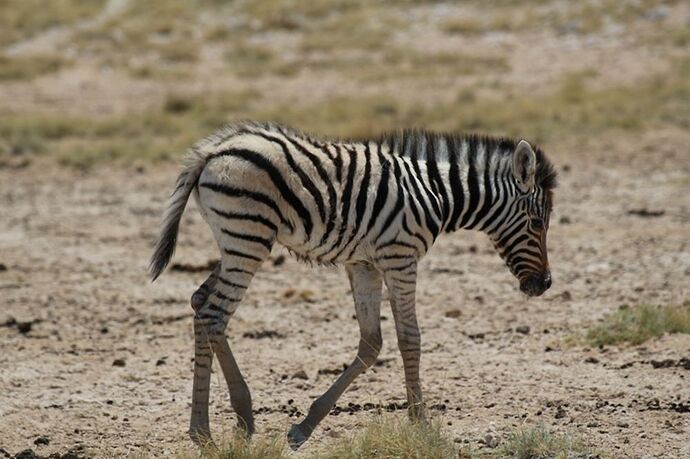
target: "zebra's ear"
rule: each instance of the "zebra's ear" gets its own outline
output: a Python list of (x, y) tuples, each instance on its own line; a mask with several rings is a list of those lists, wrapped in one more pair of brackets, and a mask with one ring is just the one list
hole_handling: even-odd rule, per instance
[(536, 155), (528, 142), (524, 140), (520, 140), (513, 153), (513, 173), (518, 186), (522, 192), (528, 192), (532, 191), (534, 187), (536, 167)]

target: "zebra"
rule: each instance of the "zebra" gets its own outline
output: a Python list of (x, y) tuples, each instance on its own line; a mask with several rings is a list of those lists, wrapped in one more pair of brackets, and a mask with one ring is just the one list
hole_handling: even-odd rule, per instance
[(344, 265), (349, 279), (361, 336), (356, 357), (325, 393), (312, 403), (305, 418), (288, 430), (289, 445), (295, 450), (305, 442), (355, 378), (375, 363), (381, 347), (380, 308), (384, 283), (387, 288), (403, 363), (409, 417), (414, 420), (426, 419), (419, 374), (420, 336), (415, 309), (415, 293), (419, 261), (442, 233), (471, 228), (486, 233), (527, 296), (540, 296), (552, 283), (545, 243), (558, 173), (542, 151), (525, 140), (467, 134), (406, 130), (390, 133), (371, 140), (324, 140), (275, 123), (238, 122), (220, 130), (192, 146), (168, 203), (149, 268), (152, 281), (160, 275), (173, 256), (180, 220), (190, 195), (194, 194), (200, 212), (210, 227), (222, 255), (219, 264), (190, 299), (194, 314), (195, 355), (190, 436), (195, 442), (210, 441), (208, 409), (211, 359), (215, 353), (225, 378), (238, 424), (249, 437), (255, 431), (250, 391), (233, 356), (224, 332), (261, 263), (267, 259), (276, 241), (303, 260), (328, 265)]

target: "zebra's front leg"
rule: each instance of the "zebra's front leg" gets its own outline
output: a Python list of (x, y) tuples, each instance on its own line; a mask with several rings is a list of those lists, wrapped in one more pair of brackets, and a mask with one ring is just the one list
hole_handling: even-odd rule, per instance
[(358, 375), (374, 364), (382, 346), (382, 342), (380, 326), (380, 311), (382, 280), (380, 273), (370, 265), (365, 264), (348, 265), (347, 270), (351, 285), (360, 332), (360, 340), (357, 354), (354, 360), (325, 393), (313, 402), (306, 417), (301, 423), (293, 425), (288, 434), (288, 441), (293, 450), (297, 449), (309, 438), (316, 427), (329, 412), (343, 393)]
[(195, 346), (193, 387), (192, 398), (192, 409), (189, 433), (192, 440), (199, 445), (211, 441), (209, 422), (209, 399), (211, 368), (213, 356), (206, 331), (196, 312), (200, 308), (205, 304), (216, 282), (220, 269), (219, 262), (213, 272), (191, 297), (191, 305), (195, 312), (194, 325), (194, 340)]
[(404, 265), (401, 269), (395, 268), (389, 268), (385, 270), (384, 277), (389, 293), (395, 324), (399, 349), (403, 360), (408, 406), (408, 415), (413, 420), (423, 420), (426, 416), (421, 387), (419, 373), (421, 350), (421, 337), (417, 321), (415, 307), (415, 298), (417, 267), (416, 262)]

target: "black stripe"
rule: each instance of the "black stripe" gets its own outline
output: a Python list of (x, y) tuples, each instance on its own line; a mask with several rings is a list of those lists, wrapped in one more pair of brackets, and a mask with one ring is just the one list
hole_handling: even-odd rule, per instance
[(426, 240), (419, 233), (413, 232), (411, 230), (408, 226), (405, 218), (403, 218), (402, 221), (402, 229), (409, 235), (421, 241), (424, 247), (425, 251), (426, 252), (427, 252), (429, 248)]
[(263, 261), (263, 258), (248, 254), (242, 252), (224, 248), (224, 252), (228, 255), (242, 257), (240, 258), (245, 258), (261, 262)]
[(246, 220), (262, 224), (263, 225), (275, 232), (277, 232), (277, 227), (274, 223), (267, 219), (261, 216), (257, 215), (223, 211), (213, 207), (209, 209), (221, 217), (228, 219), (241, 220)]
[[(437, 196), (429, 189), (423, 179), (423, 175), (419, 166), (419, 146), (417, 141), (412, 143), (411, 150), (411, 160), (412, 166), (415, 172), (415, 176), (421, 185), (421, 190), (425, 196), (429, 198), (429, 201), (437, 218), (440, 218), (441, 210), (439, 205)], [(424, 136), (426, 142), (428, 145), (428, 139)]]
[(283, 133), (290, 143), (309, 159), (315, 168), (327, 190), (329, 199), (329, 215), (327, 220), (323, 220), (326, 222), (326, 228), (321, 243), (323, 244), (333, 229), (335, 222), (335, 216), (337, 208), (337, 203), (336, 192), (331, 180), (318, 157), (309, 151), (302, 145), (294, 139), (286, 134)]
[(502, 250), (508, 242), (516, 235), (525, 228), (526, 220), (524, 220), (517, 224), (507, 235), (501, 237), (497, 244)]
[[(346, 230), (348, 229), (348, 225), (350, 206), (350, 202), (353, 192), (355, 169), (356, 171), (356, 152), (346, 148), (346, 150), (351, 158), (348, 167), (348, 171), (345, 188), (343, 192), (343, 199), (341, 211), (341, 225), (336, 243), (334, 244), (333, 249), (337, 248), (342, 241)], [(345, 247), (343, 247), (334, 258), (337, 258)]]
[(417, 247), (411, 244), (407, 243), (403, 241), (399, 241), (395, 239), (388, 241), (377, 246), (375, 249), (380, 250), (387, 247), (394, 246), (398, 246), (403, 247), (410, 248), (416, 251)]
[(379, 185), (377, 190), (372, 213), (367, 228), (367, 233), (370, 231), (378, 220), (379, 215), (383, 209), (388, 197), (388, 193), (390, 173), (390, 165), (380, 150), (380, 144), (377, 151), (381, 169), (381, 174), (379, 178)]
[[(421, 184), (421, 179), (419, 178), (415, 180), (416, 177), (410, 169), (410, 167), (407, 163), (403, 163), (407, 171), (415, 193), (416, 199), (422, 209), (423, 215), (425, 219), (427, 229), (431, 232), (433, 240), (435, 240), (438, 234), (439, 228), (437, 224), (433, 219), (431, 210), (427, 205), (425, 197), (429, 197), (424, 190), (422, 192), (417, 183), (419, 180)], [(429, 200), (433, 201), (433, 198)]]
[(240, 284), (233, 282), (232, 282), (219, 276), (217, 279), (219, 281), (223, 284), (230, 287), (235, 288), (245, 289), (248, 287), (245, 285)]
[[(295, 172), (303, 186), (312, 196), (317, 207), (321, 221), (325, 221), (325, 205), (320, 192), (309, 176), (297, 163), (294, 159), (286, 143), (278, 138), (262, 132), (253, 132), (254, 135), (261, 137), (280, 146), (284, 154), (289, 167)], [(312, 231), (308, 231), (309, 236)]]
[(466, 229), (472, 229), (487, 215), (494, 202), (493, 197), (491, 174), (490, 168), (491, 160), (491, 153), (487, 148), (485, 151), (485, 159), (483, 179), (484, 201), (481, 208), (477, 212), (471, 224)]
[(199, 185), (199, 186), (225, 195), (231, 197), (247, 198), (263, 204), (272, 209), (281, 221), (281, 223), (288, 227), (290, 231), (294, 231), (294, 227), (292, 223), (287, 220), (283, 215), (278, 206), (270, 197), (262, 193), (252, 191), (244, 189), (206, 182)]
[(342, 172), (343, 164), (342, 151), (339, 145), (335, 144), (336, 154), (333, 160), (336, 170), (336, 178), (339, 183), (343, 182), (342, 181)]
[(356, 204), (355, 234), (356, 234), (361, 225), (366, 209), (366, 204), (369, 192), (369, 185), (371, 169), (371, 162), (369, 144), (366, 142), (364, 152), (365, 164), (364, 175), (360, 183)]
[(467, 161), (468, 163), (468, 175), (467, 179), (468, 185), (468, 192), (469, 202), (467, 211), (463, 215), (458, 228), (465, 228), (470, 218), (476, 209), (479, 199), (479, 189), (476, 166), (475, 165), (477, 153), (477, 138), (474, 136), (470, 136), (467, 141), (468, 141)]
[(313, 229), (313, 224), (311, 215), (302, 202), (288, 185), (279, 170), (266, 158), (260, 154), (251, 150), (239, 149), (232, 149), (216, 154), (216, 156), (230, 156), (242, 159), (254, 165), (268, 174), (273, 183), (280, 192), (283, 198), (297, 213), (300, 217), (304, 225), (305, 231), (309, 237)]
[(462, 142), (453, 141), (452, 145), (448, 145), (449, 163), (450, 163), (449, 174), (449, 179), (451, 191), (453, 198), (453, 209), (447, 225), (447, 232), (459, 229), (457, 223), (461, 215), (464, 204), (464, 192), (459, 164), (461, 160), (462, 146)]
[(389, 213), (386, 219), (374, 241), (376, 243), (389, 228), (392, 224), (394, 219), (399, 215), (404, 206), (404, 192), (401, 185), (402, 183), (401, 172), (394, 157), (392, 161), (395, 179), (394, 184), (395, 184), (397, 193), (396, 202), (393, 208)]
[(221, 232), (231, 237), (260, 244), (264, 247), (270, 252), (272, 245), (272, 241), (268, 239), (257, 236), (240, 233), (234, 232), (224, 228), (221, 228)]
[(440, 199), (442, 207), (441, 218), (442, 226), (446, 223), (449, 213), (449, 208), (448, 195), (445, 186), (438, 168), (436, 153), (436, 144), (439, 140), (439, 137), (435, 136), (427, 140), (427, 147), (426, 151), (427, 163), (427, 168), (429, 180), (436, 194), (440, 195)]
[(253, 275), (254, 273), (250, 271), (240, 268), (226, 268), (225, 271), (228, 272), (234, 272), (238, 273), (247, 274)]

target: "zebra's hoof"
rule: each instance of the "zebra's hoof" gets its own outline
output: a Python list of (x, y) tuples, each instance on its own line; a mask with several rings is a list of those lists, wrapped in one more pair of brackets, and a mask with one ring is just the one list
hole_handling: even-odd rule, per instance
[(305, 443), (309, 437), (309, 433), (308, 435), (299, 424), (293, 424), (290, 429), (287, 435), (288, 439), (288, 443), (291, 449), (295, 451), (301, 447)]

